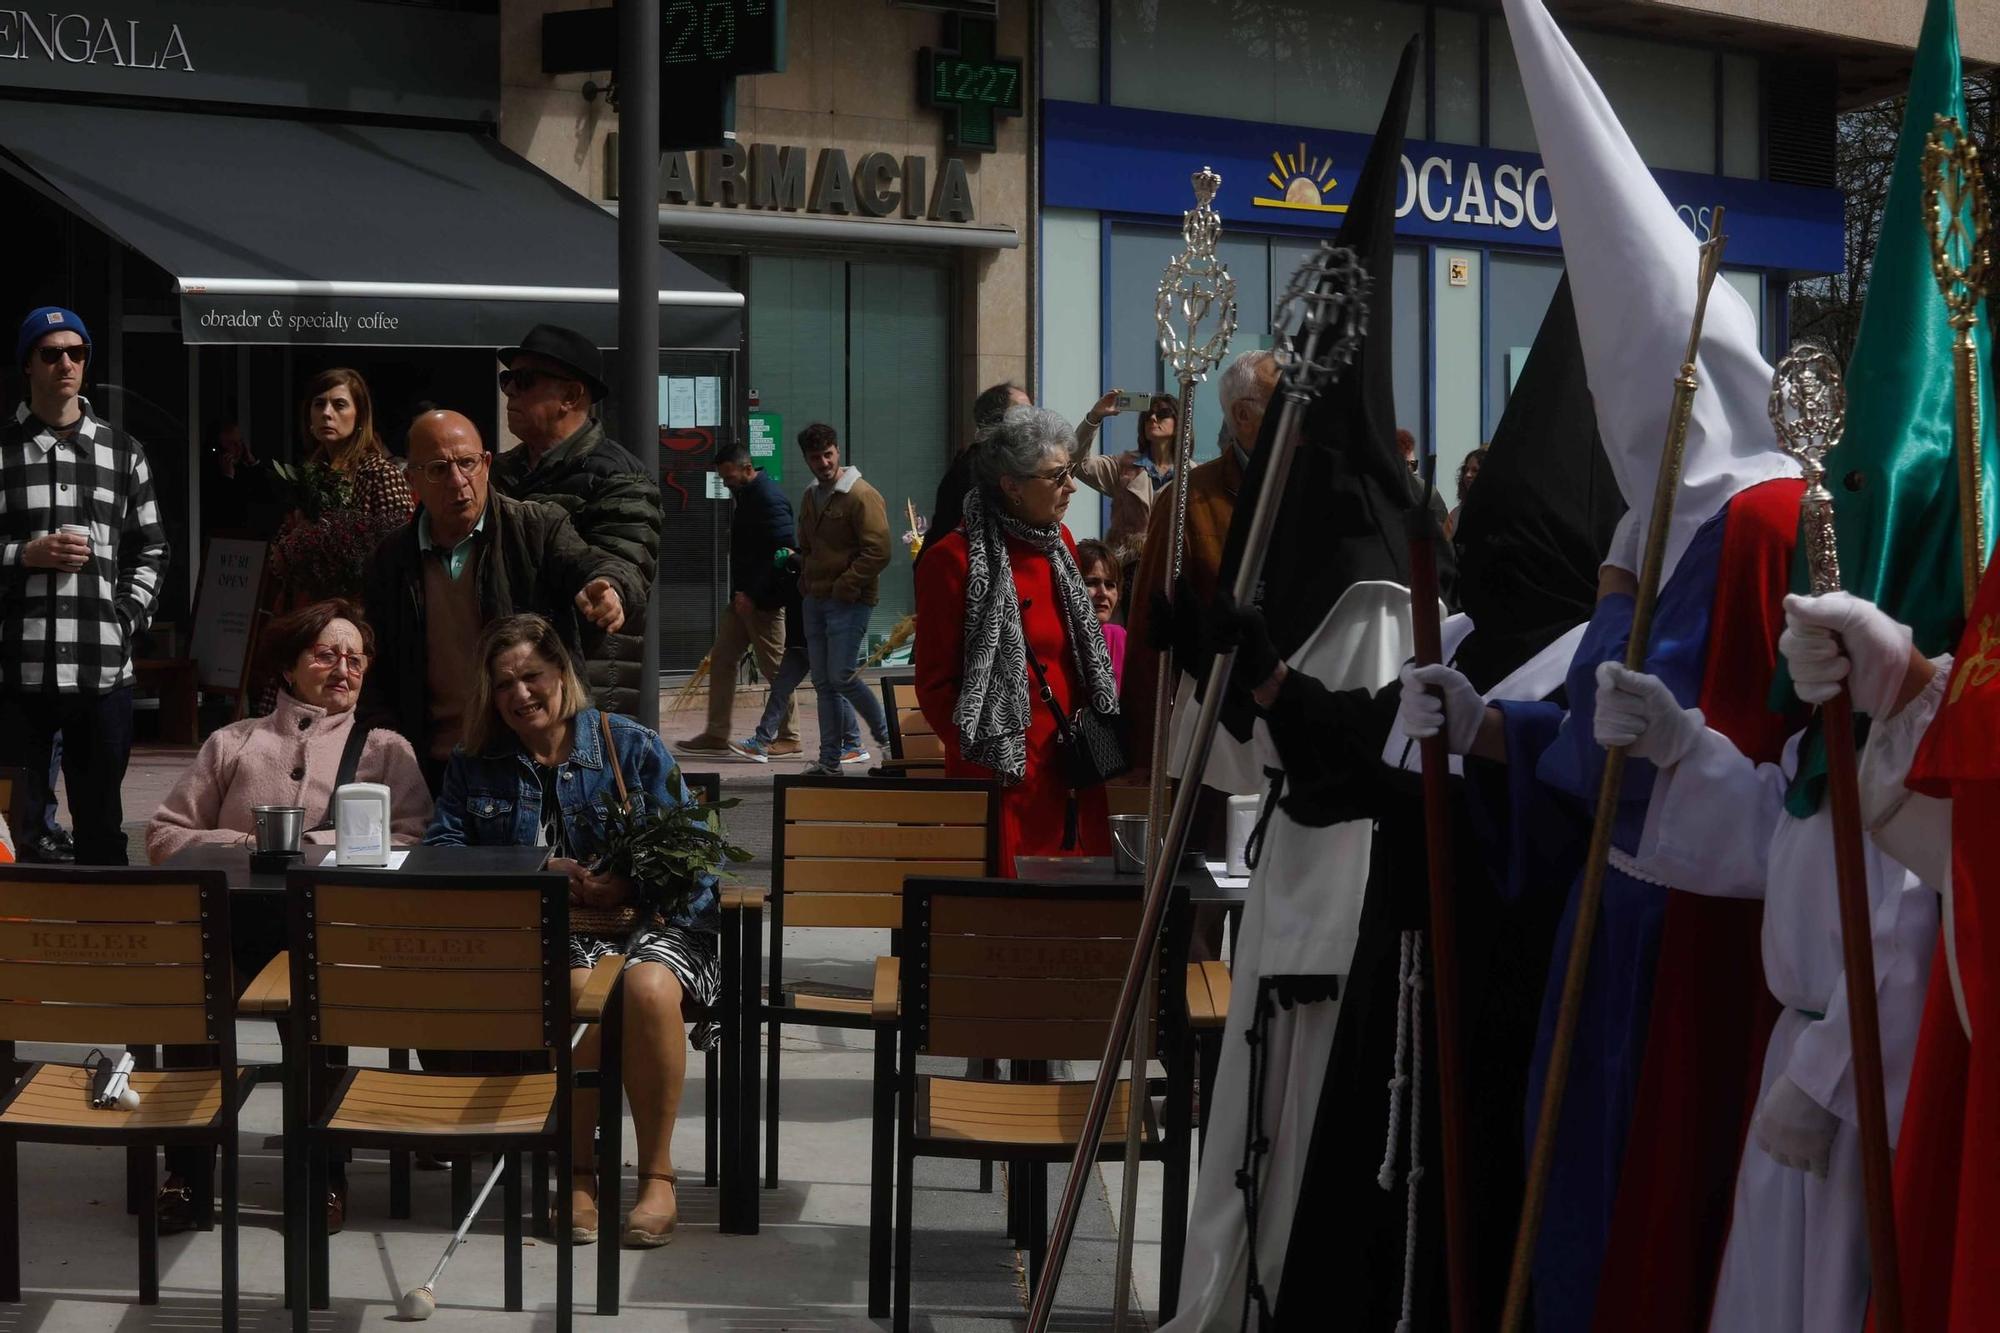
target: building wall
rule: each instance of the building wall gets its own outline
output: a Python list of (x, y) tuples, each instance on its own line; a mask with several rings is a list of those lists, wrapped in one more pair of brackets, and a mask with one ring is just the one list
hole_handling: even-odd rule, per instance
[[(936, 13), (892, 8), (883, 0), (791, 0), (785, 72), (739, 79), (736, 126), (739, 141), (840, 147), (852, 162), (868, 151), (929, 156), (933, 183), (945, 155), (944, 124), (940, 114), (919, 104), (915, 84), (915, 52), (942, 41), (942, 20)], [(980, 225), (1014, 227), (1023, 240), (1018, 250), (969, 251), (959, 260), (958, 283), (962, 298), (957, 375), (959, 400), (967, 404), (981, 386), (1004, 379), (1032, 382), (1032, 276), (1035, 232), (1029, 162), (1034, 116), (1032, 100), (1026, 99), (1026, 115), (998, 118), (998, 151), (962, 155)], [(540, 69), (540, 19), (549, 10), (578, 8), (576, 0), (502, 0), (502, 142), (592, 199), (606, 197), (604, 135), (616, 128), (617, 114), (602, 99), (586, 104), (579, 92), (590, 75), (544, 76)], [(996, 44), (999, 54), (1031, 60), (1029, 16), (1024, 5), (1005, 5), (999, 18)]]

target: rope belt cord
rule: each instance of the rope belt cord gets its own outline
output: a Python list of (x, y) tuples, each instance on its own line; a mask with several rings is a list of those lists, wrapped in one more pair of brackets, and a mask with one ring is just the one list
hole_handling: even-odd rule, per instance
[(1402, 1305), (1396, 1333), (1408, 1333), (1412, 1330), (1421, 1182), (1424, 1174), (1421, 1151), (1422, 1113), (1422, 932), (1405, 930), (1400, 937), (1395, 1051), (1389, 1089), (1388, 1127), (1384, 1156), (1377, 1175), (1378, 1186), (1385, 1192), (1395, 1189), (1395, 1161), (1402, 1136), (1403, 1102), (1408, 1099), (1408, 1139), (1409, 1168), (1406, 1179), (1406, 1217)]
[(1234, 1182), (1244, 1197), (1247, 1247), (1246, 1279), (1240, 1328), (1248, 1333), (1254, 1303), (1259, 1333), (1269, 1333), (1275, 1323), (1258, 1262), (1258, 1224), (1261, 1207), (1261, 1167), (1270, 1144), (1263, 1131), (1264, 1089), (1270, 1024), (1275, 1014), (1269, 983), (1261, 983), (1252, 1020), (1244, 1035), (1249, 1048), (1249, 1110), (1241, 1165)]

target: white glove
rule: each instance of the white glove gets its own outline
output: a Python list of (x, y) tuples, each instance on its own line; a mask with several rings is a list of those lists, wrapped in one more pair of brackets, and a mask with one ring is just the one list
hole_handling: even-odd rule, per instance
[(1839, 1118), (1808, 1095), (1789, 1076), (1780, 1075), (1760, 1102), (1751, 1130), (1758, 1145), (1780, 1165), (1813, 1174), (1823, 1181), (1827, 1178), (1831, 1148), (1840, 1123)]
[[(1449, 751), (1462, 756), (1471, 750), (1485, 713), (1485, 703), (1466, 677), (1449, 666), (1437, 665), (1419, 667), (1406, 662), (1399, 673), (1402, 689), (1397, 719), (1404, 734), (1414, 739), (1425, 739), (1444, 731)], [(1440, 687), (1442, 699), (1430, 693), (1429, 686)]]
[(1600, 663), (1595, 671), (1598, 685), (1593, 731), (1596, 741), (1607, 749), (1623, 745), (1633, 757), (1650, 760), (1664, 769), (1679, 763), (1695, 747), (1706, 725), (1700, 709), (1684, 710), (1659, 678), (1627, 669), (1618, 662), (1608, 661)]
[(1843, 591), (1811, 597), (1788, 595), (1784, 601), (1787, 626), (1779, 642), (1800, 698), (1811, 704), (1822, 704), (1837, 695), (1841, 680), (1849, 679), (1855, 708), (1873, 716), (1884, 716), (1893, 709), (1909, 664), (1913, 632), (1869, 602)]

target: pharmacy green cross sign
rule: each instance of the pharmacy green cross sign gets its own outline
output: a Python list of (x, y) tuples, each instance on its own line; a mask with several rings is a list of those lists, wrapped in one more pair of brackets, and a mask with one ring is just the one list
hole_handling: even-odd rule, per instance
[(999, 58), (995, 52), (995, 25), (991, 20), (953, 15), (947, 17), (944, 41), (940, 48), (921, 48), (918, 60), (919, 96), (922, 103), (944, 112), (946, 150), (993, 151), (997, 146), (997, 115), (1021, 115), (1023, 106), (1023, 68), (1021, 60)]

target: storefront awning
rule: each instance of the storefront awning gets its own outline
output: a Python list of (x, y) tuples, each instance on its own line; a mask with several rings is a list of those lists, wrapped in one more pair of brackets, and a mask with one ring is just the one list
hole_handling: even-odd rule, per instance
[[(0, 100), (0, 166), (166, 269), (176, 282), (186, 343), (498, 347), (510, 344), (537, 321), (564, 324), (611, 348), (617, 341), (617, 227), (603, 210), (479, 132)], [(664, 249), (660, 256), (660, 329), (663, 348), (735, 348), (740, 340), (743, 297)]]

